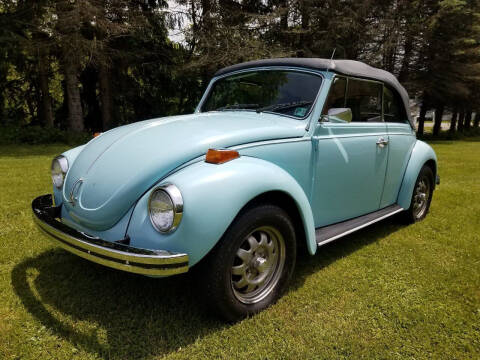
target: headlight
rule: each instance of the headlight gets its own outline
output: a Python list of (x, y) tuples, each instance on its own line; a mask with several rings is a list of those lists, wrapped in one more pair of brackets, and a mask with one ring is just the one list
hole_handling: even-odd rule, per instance
[(61, 155), (53, 159), (51, 166), (51, 171), (52, 181), (54, 185), (58, 188), (62, 187), (64, 182), (65, 176), (68, 170), (68, 162), (67, 158)]
[(148, 204), (151, 223), (158, 232), (167, 233), (174, 231), (177, 227), (181, 220), (183, 212), (183, 200), (179, 190), (175, 185), (167, 184), (157, 188), (151, 193)]

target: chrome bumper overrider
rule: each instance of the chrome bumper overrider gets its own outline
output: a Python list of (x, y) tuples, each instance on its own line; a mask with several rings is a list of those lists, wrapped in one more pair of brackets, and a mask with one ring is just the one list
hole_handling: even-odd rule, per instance
[(143, 249), (133, 247), (117, 242), (111, 242), (96, 238), (92, 238), (62, 223), (56, 219), (60, 216), (60, 207), (53, 207), (52, 195), (48, 194), (35, 198), (32, 203), (32, 208), (36, 224), (52, 239), (59, 245), (70, 252), (74, 254), (94, 262), (113, 268), (134, 273), (153, 276), (164, 276), (182, 273), (188, 271), (188, 255), (180, 253), (172, 253), (168, 251)]

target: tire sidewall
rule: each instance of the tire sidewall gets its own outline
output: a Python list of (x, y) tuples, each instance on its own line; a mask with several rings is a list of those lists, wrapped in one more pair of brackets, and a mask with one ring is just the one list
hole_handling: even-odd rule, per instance
[[(213, 254), (212, 266), (209, 270), (217, 273), (216, 284), (211, 284), (217, 288), (212, 296), (216, 297), (220, 294), (218, 301), (213, 300), (223, 316), (230, 320), (236, 320), (263, 310), (276, 301), (286, 289), (294, 270), (296, 258), (296, 239), (293, 224), (285, 211), (275, 205), (261, 205), (245, 211), (238, 216), (223, 236)], [(271, 226), (280, 232), (284, 240), (285, 246), (285, 261), (282, 272), (277, 284), (265, 298), (258, 302), (251, 304), (244, 304), (234, 295), (231, 283), (231, 269), (238, 249), (243, 243), (246, 237), (256, 229), (263, 226)]]
[[(424, 166), (421, 170), (419, 174), (415, 183), (412, 195), (410, 208), (409, 211), (413, 222), (417, 222), (423, 220), (429, 212), (430, 206), (432, 199), (434, 187), (434, 177), (433, 172), (430, 167)], [(418, 185), (422, 178), (425, 177), (429, 182), (429, 194), (425, 210), (422, 216), (418, 217), (415, 215), (414, 206), (414, 202), (415, 192)]]

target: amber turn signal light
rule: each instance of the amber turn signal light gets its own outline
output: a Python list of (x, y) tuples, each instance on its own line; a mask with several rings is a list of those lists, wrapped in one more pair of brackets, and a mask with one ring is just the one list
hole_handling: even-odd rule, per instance
[(103, 133), (101, 132), (96, 132), (93, 134), (93, 138), (95, 138), (101, 135)]
[(237, 151), (233, 150), (225, 150), (209, 149), (207, 152), (205, 161), (208, 163), (217, 164), (221, 164), (240, 157), (239, 153)]

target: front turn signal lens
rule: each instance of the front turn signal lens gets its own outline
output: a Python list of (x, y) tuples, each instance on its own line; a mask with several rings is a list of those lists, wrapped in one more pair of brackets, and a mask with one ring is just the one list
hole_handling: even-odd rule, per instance
[(235, 159), (240, 157), (239, 153), (237, 151), (233, 150), (227, 150), (209, 149), (207, 152), (205, 161), (208, 163), (217, 164), (221, 164)]

